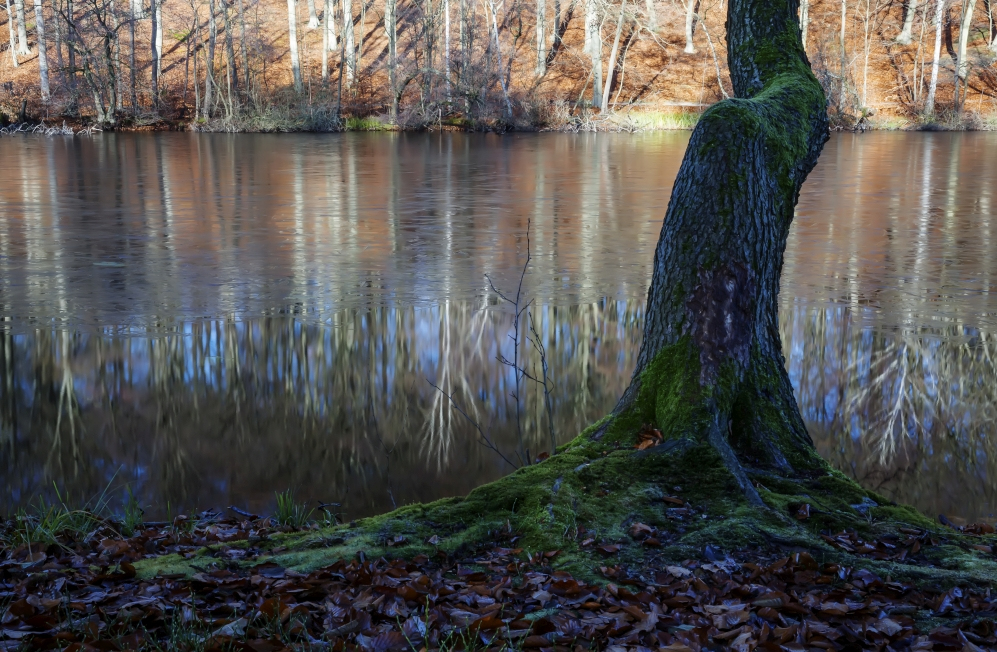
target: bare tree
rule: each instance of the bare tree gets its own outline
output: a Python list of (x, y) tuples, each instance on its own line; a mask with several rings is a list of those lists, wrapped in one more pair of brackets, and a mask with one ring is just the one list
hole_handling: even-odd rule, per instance
[(547, 57), (546, 38), (545, 30), (546, 28), (546, 0), (537, 0), (536, 7), (536, 26), (535, 33), (536, 55), (536, 74), (541, 75), (545, 74)]
[(976, 4), (976, 0), (964, 0), (963, 5), (963, 10), (958, 43), (958, 52), (957, 73), (959, 78), (964, 82), (967, 78), (968, 73), (967, 48), (968, 41), (972, 27), (972, 22), (975, 11)]
[(38, 53), (40, 86), (42, 102), (47, 103), (50, 98), (49, 80), (44, 28), (44, 20), (42, 4), (42, 0), (34, 0), (35, 23)]
[(620, 40), (625, 19), (625, 12), (626, 0), (621, 0), (619, 16), (617, 22), (617, 27), (608, 65), (607, 74), (601, 102), (601, 106), (604, 112), (610, 110), (609, 100), (618, 53), (619, 52)]
[(158, 104), (159, 98), (159, 81), (162, 70), (162, 15), (161, 6), (162, 0), (151, 0), (150, 14), (152, 19), (151, 44), (152, 63), (151, 67), (152, 89), (154, 102)]
[(288, 23), (289, 33), (289, 47), (294, 88), (296, 93), (300, 94), (303, 90), (302, 80), (298, 50), (297, 33), (296, 4), (296, 0), (287, 0)]
[(10, 52), (13, 65), (16, 68), (19, 64), (17, 57), (17, 46), (15, 32), (15, 18), (10, 4), (10, 0), (6, 0), (6, 7), (8, 15), (8, 26), (9, 30)]
[(903, 45), (907, 45), (911, 43), (912, 39), (912, 30), (915, 16), (917, 10), (918, 0), (908, 0), (905, 6), (905, 11), (903, 27), (896, 39), (897, 42)]
[(398, 109), (397, 73), (397, 0), (386, 0), (384, 24), (388, 45), (388, 81), (391, 100), (389, 119), (392, 124), (397, 123)]
[(936, 0), (936, 4), (934, 17), (935, 33), (935, 41), (928, 95), (924, 107), (924, 113), (929, 117), (934, 115), (934, 109), (942, 41), (943, 17), (945, 6), (945, 0)]
[(307, 3), (309, 15), (308, 28), (310, 29), (314, 29), (318, 27), (320, 23), (317, 13), (317, 9), (315, 0), (307, 0)]
[(686, 12), (685, 21), (685, 45), (684, 52), (693, 55), (696, 51), (694, 43), (694, 35), (699, 4), (699, 0), (684, 0)]
[(28, 46), (26, 26), (26, 22), (24, 4), (24, 0), (14, 0), (16, 16), (17, 44), (17, 54), (26, 56), (30, 54), (30, 50)]
[(209, 0), (208, 31), (208, 50), (206, 54), (206, 65), (204, 102), (203, 109), (203, 114), (205, 118), (210, 117), (213, 110), (212, 104), (217, 86), (214, 71), (216, 41), (217, 39), (217, 25), (215, 13), (215, 0)]
[(592, 65), (593, 88), (592, 103), (593, 108), (599, 108), (602, 94), (602, 43), (600, 13), (600, 8), (598, 0), (585, 0), (585, 28), (584, 51), (590, 58)]
[(346, 79), (346, 85), (350, 86), (355, 78), (356, 72), (356, 52), (354, 36), (354, 28), (352, 4), (352, 0), (342, 0), (342, 29), (341, 38), (344, 57), (343, 64), (345, 65)]

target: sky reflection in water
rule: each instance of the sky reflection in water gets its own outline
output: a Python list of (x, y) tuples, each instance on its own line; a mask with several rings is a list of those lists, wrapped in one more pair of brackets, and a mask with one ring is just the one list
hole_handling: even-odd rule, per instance
[[(487, 289), (486, 273), (502, 288), (513, 290), (525, 257), (528, 221), (533, 259), (526, 282), (555, 378), (555, 432), (563, 442), (610, 409), (628, 382), (637, 349), (652, 251), (688, 134), (590, 135), (113, 136), (84, 139), (2, 139), (0, 206), (0, 466), (8, 510), (57, 483), (79, 498), (128, 482), (157, 515), (167, 506), (268, 508), (274, 491), (292, 487), (304, 498), (340, 502), (349, 517), (466, 491), (509, 470), (427, 380), (453, 392), (505, 452), (517, 448), (511, 374), (494, 359), (501, 350), (508, 356), (511, 317)], [(820, 453), (865, 484), (934, 515), (985, 517), (995, 510), (997, 371), (993, 181), (997, 176), (997, 137), (993, 134), (870, 134), (834, 137), (804, 190), (788, 246), (780, 304), (786, 362)], [(527, 394), (523, 441), (533, 455), (550, 447), (540, 393)]]

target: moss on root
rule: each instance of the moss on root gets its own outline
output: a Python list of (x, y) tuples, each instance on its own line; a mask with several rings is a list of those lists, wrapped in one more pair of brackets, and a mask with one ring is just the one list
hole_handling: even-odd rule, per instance
[[(175, 555), (146, 559), (135, 565), (141, 576), (192, 573), (233, 563), (223, 554), (225, 547), (252, 547), (261, 553), (248, 565), (269, 562), (304, 572), (359, 555), (411, 558), (420, 554), (470, 558), (477, 547), (495, 540), (495, 533), (513, 531), (524, 554), (559, 551), (552, 564), (585, 580), (596, 581), (599, 566), (615, 562), (640, 567), (701, 556), (707, 545), (724, 552), (806, 548), (831, 561), (888, 568), (887, 573), (903, 574), (923, 582), (952, 583), (959, 577), (987, 583), (997, 577), (997, 564), (974, 551), (952, 531), (944, 533), (955, 548), (940, 547), (938, 568), (925, 569), (852, 557), (828, 544), (820, 535), (850, 529), (869, 539), (909, 527), (938, 531), (939, 527), (911, 508), (896, 505), (831, 469), (798, 479), (760, 472), (751, 475), (767, 508), (751, 506), (715, 450), (698, 435), (704, 417), (683, 381), (696, 376), (699, 364), (681, 347), (663, 350), (641, 375), (638, 397), (627, 410), (594, 424), (548, 459), (476, 489), (466, 496), (406, 506), (385, 514), (342, 525), (207, 548), (188, 560)], [(629, 527), (639, 521), (661, 532), (663, 547), (653, 549), (630, 543)], [(634, 446), (644, 423), (656, 423), (665, 436), (661, 445), (641, 451)], [(612, 542), (624, 544), (607, 558), (599, 546)], [(809, 505), (810, 517), (802, 521), (792, 517), (803, 504)], [(663, 499), (676, 496), (686, 502), (681, 509)], [(597, 542), (584, 546), (586, 538)]]

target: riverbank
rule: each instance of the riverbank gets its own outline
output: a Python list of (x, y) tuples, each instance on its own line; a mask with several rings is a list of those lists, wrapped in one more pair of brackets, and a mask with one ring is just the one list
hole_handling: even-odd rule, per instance
[[(365, 522), (344, 525), (292, 522), (307, 512), (288, 503), (277, 517), (206, 512), (158, 523), (142, 523), (134, 510), (117, 519), (53, 506), (3, 522), (0, 549), (0, 650), (278, 650), (629, 649), (706, 650), (883, 648), (898, 650), (983, 650), (997, 645), (994, 596), (979, 576), (947, 572), (937, 553), (951, 546), (991, 550), (993, 527), (979, 525), (962, 529), (905, 528), (896, 535), (867, 540), (854, 531), (824, 534), (824, 551), (773, 539), (766, 545), (727, 550), (721, 540), (705, 546), (694, 556), (675, 558), (669, 546), (671, 526), (628, 522), (624, 538), (578, 528), (577, 536), (590, 565), (580, 576), (561, 570), (561, 550), (528, 549), (514, 529), (502, 528), (476, 544), (449, 550), (437, 535), (411, 543), (402, 534), (384, 538), (369, 550), (313, 568), (291, 564), (283, 554), (305, 538), (318, 546), (366, 528)], [(673, 495), (662, 511), (673, 524), (699, 519), (696, 508)], [(186, 560), (187, 572), (157, 571), (158, 562), (168, 557)], [(413, 543), (425, 552), (393, 555), (392, 550), (410, 550)]]
[[(457, 114), (432, 120), (411, 119), (392, 122), (387, 114), (339, 115), (334, 104), (292, 106), (274, 105), (209, 119), (199, 118), (192, 120), (181, 117), (150, 114), (124, 119), (113, 127), (96, 125), (91, 121), (74, 116), (40, 116), (30, 113), (19, 115), (8, 107), (0, 105), (0, 133), (44, 129), (48, 134), (111, 131), (128, 133), (170, 131), (187, 131), (207, 133), (310, 133), (387, 131), (408, 132), (456, 131), (465, 132), (486, 132), (637, 133), (650, 131), (691, 130), (698, 122), (700, 111), (687, 107), (652, 110), (635, 110), (603, 113), (553, 102), (516, 113), (513, 118), (472, 118)], [(832, 131), (997, 131), (997, 114), (943, 111), (932, 117), (904, 118), (894, 116), (831, 114)]]

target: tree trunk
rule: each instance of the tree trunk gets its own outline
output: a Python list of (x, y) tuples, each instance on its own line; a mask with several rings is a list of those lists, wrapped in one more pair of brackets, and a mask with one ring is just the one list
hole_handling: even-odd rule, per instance
[(206, 63), (205, 88), (203, 110), (204, 118), (211, 117), (213, 110), (212, 104), (216, 88), (214, 63), (215, 61), (215, 51), (217, 35), (217, 26), (215, 14), (215, 0), (209, 0), (208, 33), (208, 50), (206, 54)]
[(994, 14), (993, 10), (994, 0), (985, 0), (988, 22), (988, 47), (992, 52), (997, 53), (997, 25), (995, 25)]
[(289, 35), (289, 47), (294, 89), (296, 93), (302, 93), (303, 89), (298, 50), (296, 22), (296, 4), (295, 0), (287, 0), (287, 4)]
[(17, 48), (15, 32), (15, 20), (13, 11), (10, 4), (10, 0), (6, 0), (6, 6), (8, 17), (8, 24), (10, 44), (10, 51), (13, 67), (17, 68), (19, 64), (17, 57)]
[(348, 88), (351, 84), (356, 74), (354, 29), (352, 3), (351, 0), (342, 0), (342, 30), (341, 37), (345, 69), (345, 82)]
[(712, 445), (751, 503), (763, 504), (748, 476), (749, 469), (768, 468), (786, 476), (826, 469), (807, 434), (784, 364), (777, 317), (777, 297), (785, 247), (801, 185), (814, 166), (828, 134), (826, 100), (802, 49), (794, 0), (731, 0), (728, 17), (728, 57), (736, 99), (723, 101), (704, 112), (693, 133), (674, 186), (655, 253), (643, 339), (633, 379), (610, 420), (594, 437), (619, 428), (638, 429), (642, 423), (653, 423), (666, 437), (699, 439)]
[(227, 71), (229, 87), (229, 104), (233, 102), (232, 95), (232, 91), (238, 92), (238, 78), (237, 65), (234, 47), (233, 25), (230, 19), (229, 5), (228, 0), (223, 0), (222, 5), (223, 22), (224, 22), (227, 65)]
[(137, 84), (136, 79), (137, 68), (136, 59), (136, 23), (141, 13), (141, 5), (137, 2), (133, 0), (131, 7), (131, 14), (129, 20), (130, 48), (130, 64), (129, 69), (132, 112), (136, 113), (138, 109)]
[(15, 4), (17, 39), (17, 54), (26, 56), (30, 54), (30, 50), (28, 46), (24, 5), (24, 0), (14, 0)]
[(624, 22), (626, 0), (621, 0), (621, 4), (614, 41), (611, 51), (601, 103), (602, 110), (607, 113), (610, 109), (609, 100), (619, 49), (621, 35)]
[(696, 15), (698, 8), (698, 0), (686, 0), (685, 33), (685, 38), (686, 42), (684, 52), (693, 55), (696, 51), (694, 43), (694, 36), (696, 21)]
[(250, 78), (248, 52), (244, 6), (243, 0), (238, 0), (238, 10), (240, 26), (240, 52), (243, 63), (243, 73), (244, 83), (243, 92), (248, 98), (250, 91)]
[(538, 76), (542, 76), (546, 71), (546, 59), (547, 55), (546, 42), (546, 0), (537, 0), (536, 9), (536, 32), (535, 37), (536, 43), (536, 62), (535, 71)]
[(44, 19), (42, 5), (42, 0), (34, 0), (34, 8), (36, 24), (36, 34), (38, 53), (40, 86), (42, 102), (47, 104), (50, 98), (49, 80), (46, 47), (45, 48)]
[(307, 4), (308, 6), (309, 15), (308, 28), (310, 29), (314, 29), (318, 27), (320, 23), (317, 13), (317, 9), (316, 5), (315, 0), (308, 0)]
[(385, 28), (388, 44), (388, 59), (389, 91), (391, 99), (389, 118), (391, 124), (396, 124), (398, 114), (397, 81), (397, 4), (396, 0), (385, 0)]
[(599, 3), (595, 0), (585, 0), (585, 15), (584, 50), (591, 60), (593, 76), (595, 80), (593, 90), (592, 107), (600, 108), (602, 79), (602, 47)]
[(647, 29), (653, 33), (657, 32), (658, 26), (656, 13), (654, 5), (654, 0), (645, 0), (645, 9), (647, 16)]
[(152, 19), (151, 42), (151, 51), (152, 55), (151, 70), (153, 100), (156, 105), (159, 101), (159, 82), (161, 71), (162, 47), (162, 22), (161, 0), (151, 0), (150, 12)]
[(909, 0), (906, 5), (904, 21), (902, 29), (896, 40), (898, 44), (906, 45), (910, 44), (912, 40), (912, 30), (917, 8), (917, 4), (918, 0)]
[(976, 5), (976, 0), (964, 0), (963, 11), (958, 44), (958, 77), (963, 81), (967, 80), (968, 70), (968, 61), (966, 60), (968, 39), (972, 28), (972, 21)]
[(935, 96), (936, 94), (939, 69), (939, 64), (942, 42), (943, 16), (945, 4), (945, 0), (936, 0), (936, 6), (934, 19), (935, 23), (935, 41), (928, 95), (925, 103), (924, 112), (929, 117), (934, 115)]

